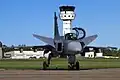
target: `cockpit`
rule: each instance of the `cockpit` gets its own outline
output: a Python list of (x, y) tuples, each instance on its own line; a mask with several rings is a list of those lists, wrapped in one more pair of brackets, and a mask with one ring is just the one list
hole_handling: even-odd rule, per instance
[(74, 29), (73, 27), (72, 31), (74, 32), (65, 34), (65, 40), (72, 40), (83, 39), (86, 35), (86, 33), (84, 29), (75, 27)]
[(74, 33), (69, 33), (65, 34), (65, 40), (77, 40), (77, 35)]

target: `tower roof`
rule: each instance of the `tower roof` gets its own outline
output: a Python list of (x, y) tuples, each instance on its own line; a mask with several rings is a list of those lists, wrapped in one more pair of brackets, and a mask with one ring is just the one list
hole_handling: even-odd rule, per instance
[(61, 6), (59, 7), (60, 11), (74, 11), (75, 7), (73, 6)]

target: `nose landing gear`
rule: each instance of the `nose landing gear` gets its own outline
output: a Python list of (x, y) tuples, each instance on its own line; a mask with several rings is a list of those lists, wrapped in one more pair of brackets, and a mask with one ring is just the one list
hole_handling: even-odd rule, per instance
[(73, 69), (78, 70), (80, 69), (79, 63), (80, 62), (76, 61), (76, 56), (74, 55), (69, 55), (68, 58), (68, 69), (73, 70)]
[(68, 69), (71, 70), (79, 70), (80, 69), (78, 60), (75, 64), (68, 64)]

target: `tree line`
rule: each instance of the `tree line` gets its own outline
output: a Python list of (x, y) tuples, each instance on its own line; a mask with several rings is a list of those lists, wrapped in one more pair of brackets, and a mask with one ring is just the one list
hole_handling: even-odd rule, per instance
[(103, 56), (120, 56), (120, 49), (103, 49), (102, 52), (103, 52)]

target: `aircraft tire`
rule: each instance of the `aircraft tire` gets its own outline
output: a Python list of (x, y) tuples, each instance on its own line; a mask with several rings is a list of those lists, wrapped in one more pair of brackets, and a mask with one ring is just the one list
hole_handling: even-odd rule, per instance
[(77, 60), (76, 65), (76, 70), (79, 70), (80, 69), (79, 65), (79, 62)]
[(70, 70), (74, 70), (74, 65), (68, 65), (68, 69)]
[(71, 68), (71, 66), (69, 64), (68, 67), (69, 71)]
[(47, 68), (47, 64), (45, 60), (43, 63), (43, 70), (46, 70)]

